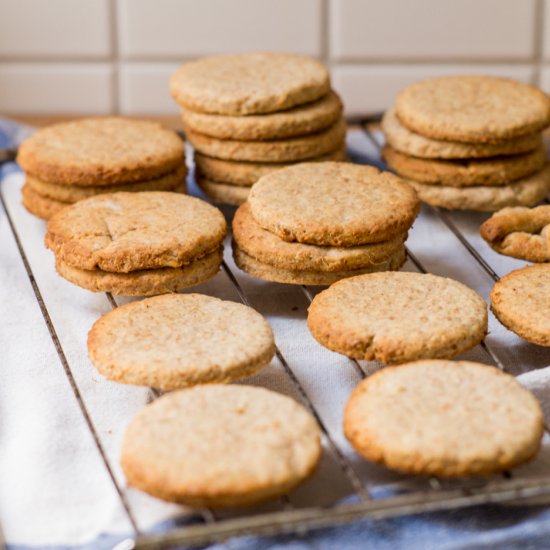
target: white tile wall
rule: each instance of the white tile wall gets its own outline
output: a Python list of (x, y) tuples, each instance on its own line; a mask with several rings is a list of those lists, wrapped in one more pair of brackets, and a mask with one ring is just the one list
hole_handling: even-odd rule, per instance
[(178, 108), (168, 94), (168, 78), (179, 63), (199, 56), (222, 52), (265, 50), (291, 51), (319, 57), (331, 66), (335, 87), (341, 92), (349, 115), (367, 114), (382, 110), (392, 103), (400, 88), (417, 79), (437, 74), (483, 72), (506, 75), (539, 84), (550, 93), (550, 0), (46, 0), (0, 0), (0, 112), (11, 114), (57, 114), (122, 112), (128, 114), (178, 114)]

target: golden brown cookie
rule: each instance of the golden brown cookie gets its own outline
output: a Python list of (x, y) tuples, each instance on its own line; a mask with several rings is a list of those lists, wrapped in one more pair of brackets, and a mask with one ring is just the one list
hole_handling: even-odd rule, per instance
[(332, 125), (342, 116), (342, 104), (337, 94), (331, 91), (329, 94), (314, 102), (302, 105), (283, 111), (259, 115), (237, 116), (218, 115), (198, 112), (187, 109), (182, 110), (182, 116), (184, 125), (194, 131), (215, 138), (248, 141), (269, 140), (280, 139), (309, 134), (318, 132)]
[(385, 113), (382, 120), (382, 127), (386, 141), (392, 148), (408, 155), (423, 158), (446, 159), (469, 159), (521, 154), (534, 150), (542, 144), (542, 137), (540, 133), (531, 134), (496, 143), (472, 143), (437, 140), (426, 137), (411, 131), (399, 121), (394, 108), (390, 108)]
[(508, 206), (532, 206), (542, 201), (547, 195), (550, 190), (550, 165), (547, 164), (541, 171), (530, 176), (502, 186), (474, 186), (463, 188), (427, 184), (408, 179), (407, 182), (414, 187), (422, 201), (432, 205), (450, 209), (492, 212)]
[(482, 224), (480, 228), (480, 233), (484, 240), (496, 251), (502, 254), (533, 262), (550, 262), (550, 205), (542, 205), (534, 208), (518, 207), (511, 207), (500, 210)]
[(185, 129), (186, 137), (196, 150), (205, 155), (226, 160), (260, 162), (272, 162), (276, 163), (302, 160), (321, 156), (342, 148), (344, 144), (346, 131), (346, 122), (341, 119), (328, 128), (317, 133), (308, 135), (279, 140), (263, 141), (252, 141), (222, 140), (197, 133), (188, 128)]
[(357, 359), (376, 360), (386, 364), (398, 364), (417, 359), (450, 358), (470, 349), (482, 341), (487, 331), (487, 310), (485, 302), (476, 292), (455, 280), (428, 274), (406, 272), (394, 273), (386, 272), (359, 276), (340, 281), (316, 296), (309, 308), (307, 324), (315, 339), (324, 346), (332, 350)]
[(311, 58), (293, 54), (263, 52), (228, 55), (211, 56), (184, 64), (172, 75), (170, 86), (171, 93), (176, 102), (186, 108), (200, 112), (237, 116), (280, 111), (319, 99), (330, 92), (330, 79), (328, 71), (322, 63)]
[(543, 144), (533, 151), (519, 155), (482, 159), (442, 160), (436, 159), (424, 159), (406, 155), (388, 146), (384, 147), (382, 155), (389, 167), (403, 177), (424, 183), (457, 187), (461, 187), (481, 185), (488, 186), (502, 186), (540, 171), (548, 161), (548, 155)]
[(214, 251), (220, 246), (226, 231), (226, 221), (218, 209), (199, 199), (180, 194), (167, 192), (141, 192), (105, 194), (79, 201), (52, 218), (48, 224), (45, 241), (47, 247), (53, 250), (57, 258), (76, 268), (88, 270), (97, 269), (121, 273), (137, 270), (184, 266), (193, 260)]
[(491, 293), (491, 309), (495, 315), (504, 326), (530, 342), (543, 346), (550, 346), (550, 265), (540, 264), (513, 271), (496, 283)]
[(251, 188), (247, 186), (239, 186), (216, 181), (213, 181), (199, 175), (196, 175), (195, 179), (198, 186), (208, 198), (217, 203), (238, 206), (246, 202)]
[(384, 271), (394, 271), (400, 269), (406, 260), (404, 245), (384, 261), (376, 264), (371, 264), (365, 267), (357, 269), (340, 271), (316, 271), (284, 269), (259, 261), (246, 253), (233, 242), (233, 255), (236, 265), (242, 270), (254, 277), (268, 281), (291, 284), (310, 285), (330, 285), (342, 279), (368, 273)]
[(419, 81), (405, 88), (398, 96), (396, 102), (396, 112), (401, 123), (414, 132), (435, 139), (475, 143), (493, 143), (539, 132), (550, 124), (550, 99), (541, 91), (536, 88), (513, 80), (488, 76), (449, 76)]
[(165, 129), (158, 123), (113, 117), (82, 119), (50, 126), (38, 131), (20, 146), (17, 161), (24, 171), (45, 182), (81, 186), (100, 186), (153, 179), (174, 171), (184, 162), (183, 143), (175, 132)]
[(168, 390), (206, 383), (226, 383), (255, 374), (270, 363), (275, 347), (272, 330), (267, 322), (258, 312), (244, 305), (200, 294), (169, 294), (126, 304), (102, 316), (94, 325), (88, 335), (88, 351), (92, 362), (101, 374), (114, 381)]
[(218, 273), (223, 257), (223, 249), (219, 249), (202, 257), (194, 260), (182, 267), (170, 267), (132, 271), (127, 273), (118, 273), (103, 271), (98, 269), (92, 270), (80, 269), (72, 266), (57, 257), (56, 262), (56, 269), (58, 274), (69, 282), (93, 292), (108, 292), (114, 295), (131, 296), (149, 296), (177, 291), (197, 285), (213, 277)]
[(26, 184), (22, 188), (22, 203), (28, 212), (44, 220), (48, 220), (55, 214), (65, 207), (69, 205), (69, 203), (54, 200), (43, 196), (36, 192), (32, 187)]
[(519, 384), (514, 377), (504, 373), (494, 367), (473, 362), (432, 360), (415, 362), (400, 366), (383, 369), (368, 377), (356, 387), (348, 401), (344, 414), (344, 433), (360, 455), (367, 459), (403, 473), (455, 477), (492, 474), (509, 469), (533, 458), (539, 449), (544, 430), (542, 410), (534, 395)]
[(282, 169), (262, 177), (253, 187), (248, 199), (253, 217), (264, 228), (285, 240), (325, 246), (353, 246), (389, 240), (409, 230), (418, 212), (418, 199), (413, 189), (401, 179), (388, 172), (381, 172), (373, 167), (340, 162), (324, 162), (320, 163), (304, 163)]
[(242, 385), (214, 385), (198, 386), (166, 394), (141, 410), (129, 425), (122, 444), (121, 465), (129, 484), (159, 498), (199, 507), (226, 507), (250, 505), (286, 494), (312, 474), (321, 458), (320, 431), (312, 415), (291, 398), (262, 388)]
[[(207, 156), (195, 151), (194, 156), (197, 172), (208, 179), (225, 183), (243, 186), (252, 186), (261, 177), (276, 170), (292, 165), (297, 163), (291, 161), (282, 163), (264, 162), (242, 162), (219, 159)], [(341, 161), (346, 161), (347, 159), (345, 144), (341, 148), (321, 156), (308, 159), (308, 162)]]
[(258, 261), (264, 263), (287, 270), (314, 271), (347, 271), (364, 268), (374, 264), (384, 263), (398, 252), (402, 250), (407, 234), (402, 234), (388, 241), (367, 245), (352, 247), (323, 247), (295, 242), (290, 243), (279, 238), (256, 223), (250, 212), (250, 204), (242, 204), (235, 213), (232, 224), (234, 241), (241, 250)]
[(118, 185), (100, 186), (74, 186), (63, 184), (57, 184), (43, 181), (30, 175), (26, 175), (26, 184), (35, 191), (43, 196), (58, 201), (68, 202), (71, 203), (103, 193), (112, 193), (122, 191), (132, 192), (141, 191), (180, 191), (185, 185), (185, 179), (187, 171), (185, 166), (183, 164), (174, 171), (155, 179), (138, 182), (126, 183)]

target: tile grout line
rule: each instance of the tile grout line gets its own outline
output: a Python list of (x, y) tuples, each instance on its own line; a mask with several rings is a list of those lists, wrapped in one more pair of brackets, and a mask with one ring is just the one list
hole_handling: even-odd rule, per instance
[(128, 502), (126, 496), (117, 481), (97, 432), (83, 399), (70, 367), (54, 326), (31, 268), (31, 267), (12, 219), (10, 215), (2, 193), (0, 191), (0, 202), (4, 211), (32, 288), (56, 351), (82, 415), (92, 436), (95, 445), (98, 451), (129, 521), (136, 535), (141, 534)]

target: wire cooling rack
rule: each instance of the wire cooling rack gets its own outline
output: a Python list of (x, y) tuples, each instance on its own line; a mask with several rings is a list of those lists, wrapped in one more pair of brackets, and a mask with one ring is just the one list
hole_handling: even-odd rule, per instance
[[(346, 358), (319, 347), (306, 332), (307, 307), (320, 287), (281, 285), (254, 280), (238, 270), (232, 261), (228, 241), (221, 273), (212, 281), (192, 290), (240, 301), (257, 309), (271, 321), (278, 344), (276, 355), (268, 373), (246, 382), (262, 384), (293, 396), (309, 408), (321, 427), (324, 456), (320, 469), (303, 487), (271, 504), (242, 511), (184, 510), (187, 519), (181, 527), (153, 534), (144, 526), (143, 515), (130, 488), (126, 486), (113, 451), (97, 418), (73, 352), (67, 353), (66, 326), (51, 296), (51, 285), (41, 283), (39, 259), (32, 250), (30, 239), (35, 238), (27, 228), (19, 204), (19, 191), (0, 189), (0, 200), (48, 331), (79, 408), (131, 531), (129, 537), (118, 545), (119, 549), (143, 549), (181, 547), (210, 543), (240, 536), (291, 533), (302, 536), (310, 530), (341, 524), (362, 518), (377, 519), (511, 501), (527, 502), (536, 497), (550, 497), (550, 449), (548, 432), (540, 456), (532, 465), (489, 478), (466, 480), (449, 480), (398, 475), (362, 461), (349, 446), (343, 437), (340, 426), (343, 403), (354, 385), (381, 365)], [(454, 277), (474, 288), (486, 298), (492, 285), (503, 274), (522, 265), (518, 260), (496, 256), (480, 239), (477, 230), (486, 215), (455, 212), (424, 206), (407, 242), (407, 262), (405, 269)], [(490, 317), (490, 333), (486, 340), (463, 357), (491, 364), (515, 375), (550, 363), (550, 351), (527, 344), (508, 332)], [(380, 164), (381, 135), (364, 120), (358, 130), (349, 133), (348, 148), (353, 161)], [(105, 298), (112, 309), (125, 301), (106, 293)], [(159, 396), (150, 389), (150, 400)], [(77, 352), (85, 358), (86, 349)]]

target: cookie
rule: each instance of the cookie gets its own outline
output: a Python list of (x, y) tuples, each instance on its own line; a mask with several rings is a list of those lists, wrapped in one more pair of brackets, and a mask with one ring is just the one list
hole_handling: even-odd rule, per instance
[(276, 163), (302, 160), (320, 156), (342, 148), (345, 142), (346, 126), (345, 120), (342, 119), (323, 131), (313, 134), (285, 139), (266, 141), (254, 141), (222, 140), (210, 137), (185, 128), (186, 137), (196, 150), (205, 155), (221, 159), (237, 161), (270, 162)]
[(406, 181), (414, 187), (422, 201), (432, 205), (452, 209), (491, 212), (510, 206), (532, 206), (542, 201), (547, 195), (550, 190), (550, 165), (547, 164), (541, 171), (530, 176), (502, 186), (474, 186), (463, 188), (427, 184), (410, 180)]
[(471, 289), (455, 280), (428, 274), (406, 272), (394, 273), (387, 272), (359, 276), (340, 281), (316, 296), (310, 305), (307, 320), (309, 329), (316, 340), (325, 347), (353, 358), (368, 360), (376, 360), (389, 365), (420, 359), (449, 358), (471, 349), (482, 341), (487, 331), (487, 309), (484, 300)]
[(384, 147), (382, 155), (389, 167), (403, 177), (424, 183), (460, 187), (481, 185), (488, 186), (500, 186), (530, 175), (541, 170), (548, 161), (548, 155), (543, 144), (533, 151), (520, 155), (482, 159), (442, 160), (436, 159), (423, 159), (406, 155), (388, 146)]
[(126, 304), (101, 317), (93, 326), (88, 336), (88, 350), (91, 361), (100, 373), (111, 380), (128, 384), (149, 386), (163, 390), (171, 390), (204, 383), (225, 383), (253, 375), (269, 364), (274, 354), (274, 340), (272, 331), (266, 320), (253, 309), (241, 304), (200, 294), (169, 294)]
[(113, 117), (89, 118), (54, 125), (41, 129), (20, 145), (17, 161), (24, 171), (45, 182), (81, 186), (104, 186), (153, 179), (174, 171), (184, 163), (184, 154), (183, 143), (176, 133), (164, 128), (158, 123)]
[(497, 212), (480, 226), (480, 233), (484, 240), (498, 253), (533, 262), (550, 262), (550, 205), (542, 205), (534, 208), (518, 207), (505, 208)]
[(359, 269), (340, 271), (320, 271), (292, 270), (274, 266), (260, 261), (249, 255), (233, 242), (233, 255), (236, 265), (242, 270), (252, 276), (263, 280), (281, 283), (308, 285), (330, 285), (342, 279), (368, 273), (397, 270), (404, 264), (406, 257), (404, 246), (384, 261), (376, 264), (372, 264)]
[(215, 251), (194, 261), (182, 267), (170, 267), (133, 271), (126, 273), (115, 273), (97, 269), (93, 270), (79, 269), (58, 258), (56, 260), (56, 269), (58, 274), (68, 281), (82, 288), (95, 292), (108, 292), (114, 295), (131, 296), (149, 296), (182, 290), (202, 283), (213, 277), (218, 273), (223, 257), (223, 250), (220, 248)]
[(36, 192), (26, 183), (22, 188), (22, 203), (28, 212), (44, 220), (48, 220), (57, 213), (67, 206), (69, 206), (69, 203), (54, 200), (43, 196)]
[(392, 148), (408, 155), (424, 158), (445, 159), (466, 159), (492, 157), (504, 155), (513, 155), (525, 153), (537, 149), (542, 143), (542, 137), (540, 133), (531, 134), (496, 143), (471, 143), (452, 141), (435, 140), (413, 132), (402, 124), (396, 115), (394, 107), (385, 112), (382, 121), (382, 127), (386, 141)]
[(122, 191), (134, 192), (139, 191), (168, 191), (181, 190), (185, 185), (185, 179), (187, 171), (185, 165), (182, 165), (174, 171), (156, 179), (117, 185), (103, 186), (75, 186), (45, 182), (30, 175), (26, 175), (26, 184), (35, 191), (44, 197), (50, 198), (54, 200), (71, 203), (103, 193), (112, 193)]
[(251, 188), (247, 186), (238, 186), (210, 180), (201, 176), (197, 175), (195, 179), (198, 186), (208, 198), (217, 203), (238, 206), (246, 202)]
[(170, 91), (176, 102), (186, 108), (194, 111), (235, 116), (269, 113), (285, 110), (299, 105), (314, 101), (328, 94), (330, 90), (330, 79), (328, 71), (322, 63), (308, 57), (290, 54), (262, 52), (231, 55), (222, 55), (207, 57), (182, 65), (172, 76), (170, 84)]
[(476, 143), (493, 143), (539, 132), (550, 124), (550, 99), (541, 91), (533, 87), (513, 80), (488, 76), (449, 76), (419, 81), (408, 87), (399, 94), (396, 101), (396, 113), (401, 123), (414, 132), (434, 139)]
[(282, 169), (262, 177), (253, 187), (248, 198), (253, 218), (265, 229), (285, 240), (325, 246), (353, 246), (385, 241), (405, 232), (410, 228), (418, 212), (418, 199), (413, 189), (397, 176), (372, 167), (340, 162), (325, 162), (321, 163), (304, 163)]
[(182, 110), (182, 117), (184, 125), (194, 131), (214, 138), (250, 141), (281, 139), (315, 133), (327, 128), (337, 122), (342, 114), (342, 104), (337, 94), (331, 91), (328, 95), (312, 103), (308, 103), (283, 111), (259, 115), (237, 116), (218, 115), (198, 112), (187, 109)]
[(121, 465), (129, 484), (156, 497), (197, 507), (226, 507), (250, 505), (286, 494), (312, 474), (321, 458), (320, 431), (313, 416), (291, 398), (262, 388), (242, 385), (213, 385), (196, 386), (164, 395), (140, 411), (130, 424), (124, 436), (121, 454)]
[(392, 256), (403, 249), (403, 244), (407, 236), (406, 233), (384, 242), (353, 247), (323, 247), (307, 244), (286, 242), (257, 224), (251, 214), (249, 204), (242, 204), (235, 213), (232, 224), (234, 242), (242, 251), (260, 262), (287, 270), (314, 271), (348, 271), (386, 262)]
[(98, 269), (120, 273), (125, 273), (130, 271), (168, 267), (179, 267), (218, 249), (226, 233), (226, 223), (221, 211), (199, 199), (180, 194), (167, 192), (142, 192), (105, 194), (79, 201), (52, 218), (48, 224), (45, 242), (47, 247), (53, 250), (57, 258), (74, 267), (86, 270)]
[(491, 309), (499, 321), (507, 328), (530, 342), (543, 346), (550, 346), (550, 265), (541, 264), (523, 268), (510, 273), (498, 281), (494, 286), (490, 297)]
[(360, 383), (351, 394), (344, 411), (344, 431), (347, 438), (360, 455), (369, 460), (403, 473), (455, 477), (492, 474), (506, 470), (528, 461), (535, 456), (540, 446), (544, 430), (542, 410), (534, 395), (523, 387), (511, 376), (494, 367), (473, 362), (432, 360), (416, 362), (380, 370)]
[[(261, 162), (242, 162), (219, 159), (203, 155), (195, 150), (194, 156), (197, 172), (210, 180), (243, 186), (252, 186), (261, 177), (276, 170), (295, 164), (294, 162), (273, 163)], [(321, 156), (308, 159), (308, 162), (341, 161), (346, 161), (347, 159), (345, 144), (340, 148)]]

